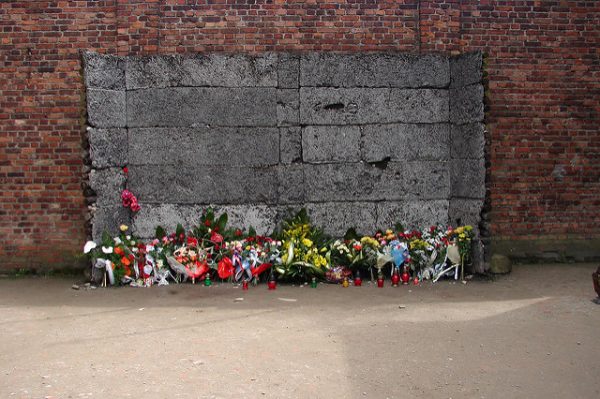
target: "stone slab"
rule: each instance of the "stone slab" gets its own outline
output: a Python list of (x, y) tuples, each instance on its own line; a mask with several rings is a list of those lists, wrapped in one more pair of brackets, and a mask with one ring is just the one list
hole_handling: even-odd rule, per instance
[(195, 204), (191, 205), (169, 204), (141, 204), (142, 208), (133, 218), (133, 230), (139, 237), (150, 238), (154, 237), (157, 226), (162, 226), (168, 232), (175, 231), (177, 224), (181, 223), (187, 231), (198, 224), (203, 210), (212, 207), (216, 215), (226, 212), (228, 216), (228, 227), (248, 228), (251, 226), (255, 228), (258, 234), (269, 234), (275, 229), (278, 209), (272, 206), (252, 204), (238, 205), (220, 205), (216, 204), (205, 205)]
[(125, 68), (126, 62), (124, 58), (116, 56), (96, 53), (94, 52), (84, 52), (83, 56), (84, 66), (84, 74), (85, 84), (87, 88), (93, 88), (113, 90), (125, 90)]
[(271, 126), (278, 126), (278, 114), (277, 103), (283, 101), (279, 99), (275, 88), (221, 88), (217, 87), (205, 88), (187, 87), (183, 88), (170, 88), (127, 91), (127, 119), (129, 127), (183, 127), (204, 125), (219, 126), (252, 126), (256, 127)]
[(162, 166), (152, 165), (136, 166), (132, 165), (129, 169), (128, 187), (137, 195), (140, 202), (192, 204), (196, 203), (207, 204), (211, 203), (228, 204), (261, 203), (276, 204), (278, 196), (278, 170), (274, 167), (243, 167), (221, 166), (192, 166), (166, 165)]
[(481, 220), (481, 214), (484, 203), (483, 199), (474, 199), (452, 198), (449, 203), (449, 208), (448, 212), (449, 218), (449, 223), (454, 226), (467, 225), (472, 225), (478, 232), (478, 227)]
[(422, 228), (437, 224), (446, 225), (448, 217), (448, 200), (443, 199), (441, 200), (405, 201), (399, 202), (382, 202), (377, 204), (376, 213), (377, 211), (377, 227), (382, 230), (394, 227), (396, 223), (400, 223), (405, 229)]
[(300, 86), (363, 87), (434, 88), (443, 88), (448, 86), (450, 82), (450, 71), (448, 58), (442, 55), (430, 54), (424, 55), (395, 53), (373, 53), (351, 54), (319, 53), (304, 54), (301, 59), (300, 76)]
[(335, 202), (331, 203), (310, 203), (306, 204), (306, 208), (311, 219), (320, 226), (323, 226), (325, 232), (335, 237), (342, 237), (349, 228), (355, 228), (357, 232), (367, 234), (374, 234), (376, 223), (376, 204), (372, 202)]
[(305, 165), (298, 163), (288, 165), (281, 165), (277, 167), (278, 193), (277, 204), (302, 204), (305, 200), (305, 175), (304, 171)]
[(470, 124), (456, 125), (451, 125), (451, 157), (457, 159), (480, 159), (484, 158), (485, 144), (485, 126), (481, 123), (468, 123)]
[(450, 170), (448, 162), (438, 161), (414, 161), (401, 164), (406, 166), (404, 169), (404, 179), (402, 188), (405, 192), (406, 198), (415, 200), (420, 199), (445, 199), (449, 198), (451, 190)]
[(101, 128), (122, 127), (126, 127), (126, 95), (124, 91), (120, 91), (99, 89), (87, 88), (87, 110), (88, 122), (90, 126)]
[(276, 87), (278, 82), (277, 71), (277, 55), (268, 53), (260, 56), (252, 56), (241, 54), (200, 54), (193, 56), (184, 56), (176, 55), (164, 56), (132, 57), (127, 60), (126, 80), (128, 89), (171, 87)]
[(292, 89), (281, 89), (276, 92), (277, 100), (277, 126), (297, 126), (299, 123), (299, 117), (300, 99), (298, 90)]
[(280, 53), (278, 56), (278, 66), (277, 70), (278, 78), (278, 88), (299, 88), (299, 79), (300, 57), (299, 55), (286, 53)]
[(379, 162), (387, 159), (393, 161), (418, 160), (445, 160), (449, 159), (450, 126), (446, 124), (390, 124), (388, 125), (366, 125), (362, 127), (362, 160), (369, 162)]
[(483, 78), (483, 54), (478, 51), (476, 52), (471, 52), (451, 57), (449, 61), (450, 67), (450, 86), (454, 88), (467, 86), (472, 84), (481, 83)]
[(356, 124), (399, 123), (430, 123), (447, 122), (449, 118), (448, 109), (448, 90), (424, 89), (420, 90), (377, 88), (342, 88), (300, 87), (300, 123), (307, 125), (333, 125)]
[(279, 129), (273, 128), (196, 127), (198, 128), (129, 128), (129, 159), (131, 164), (140, 165), (171, 165), (176, 164), (189, 165), (259, 166), (272, 165), (279, 163)]
[(484, 159), (465, 160), (461, 159), (451, 160), (451, 178), (452, 198), (481, 199), (485, 198), (485, 164)]
[(119, 232), (119, 226), (123, 224), (130, 226), (131, 224), (131, 211), (121, 205), (114, 205), (112, 206), (103, 206), (99, 207), (93, 212), (92, 223), (92, 239), (97, 242), (101, 242), (102, 235), (105, 231), (112, 236), (116, 236)]
[(484, 90), (482, 84), (476, 84), (467, 87), (452, 89), (450, 91), (450, 118), (452, 123), (461, 124), (476, 122), (482, 122), (484, 119), (484, 101), (483, 103)]
[(280, 162), (283, 164), (297, 163), (302, 161), (302, 135), (300, 127), (283, 127), (279, 129), (280, 133)]
[(127, 130), (119, 128), (109, 129), (104, 129), (88, 128), (88, 138), (90, 146), (90, 155), (93, 168), (122, 167), (127, 164), (127, 151), (128, 147)]
[(356, 162), (360, 161), (360, 150), (361, 132), (359, 126), (307, 126), (302, 129), (302, 158), (304, 162), (312, 163), (333, 162)]
[(96, 204), (99, 206), (109, 205), (107, 206), (115, 206), (121, 204), (121, 194), (125, 187), (126, 178), (121, 168), (108, 168), (106, 169), (92, 169), (89, 176), (89, 180), (90, 188), (96, 192), (97, 196)]

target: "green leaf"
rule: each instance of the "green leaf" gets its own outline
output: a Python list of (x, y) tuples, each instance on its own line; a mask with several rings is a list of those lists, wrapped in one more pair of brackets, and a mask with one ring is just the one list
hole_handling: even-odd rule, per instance
[(104, 231), (102, 234), (102, 245), (108, 247), (108, 246), (112, 246), (113, 242), (114, 242), (113, 239), (108, 232)]
[(160, 240), (166, 236), (166, 233), (163, 227), (161, 226), (157, 226), (156, 229), (155, 234), (155, 238), (159, 239)]
[(345, 234), (344, 237), (345, 240), (359, 240), (360, 238), (355, 228), (349, 228)]
[(176, 230), (176, 235), (178, 239), (181, 235), (182, 233), (185, 237), (185, 230), (181, 224), (178, 224)]
[(222, 213), (224, 214), (221, 214), (216, 224), (220, 232), (222, 232), (224, 231), (228, 221), (228, 217), (227, 213)]
[(394, 227), (396, 232), (402, 232), (404, 231), (404, 227), (400, 222), (396, 222), (398, 223), (395, 223)]
[(248, 232), (248, 236), (253, 237), (257, 235), (256, 232), (255, 228), (252, 226), (250, 226)]

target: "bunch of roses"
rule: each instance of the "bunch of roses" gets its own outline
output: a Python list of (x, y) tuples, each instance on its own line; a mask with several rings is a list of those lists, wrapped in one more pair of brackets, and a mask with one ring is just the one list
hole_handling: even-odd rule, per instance
[(126, 189), (121, 193), (122, 204), (124, 207), (129, 208), (134, 212), (138, 212), (141, 208), (138, 203), (138, 201), (134, 194), (130, 191)]

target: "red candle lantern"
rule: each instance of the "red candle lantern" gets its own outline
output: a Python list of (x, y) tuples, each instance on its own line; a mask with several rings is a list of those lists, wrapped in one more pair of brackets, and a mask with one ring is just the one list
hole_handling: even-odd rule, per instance
[(401, 276), (402, 283), (406, 285), (409, 281), (410, 279), (410, 275), (408, 271), (409, 270), (407, 265), (405, 265)]
[(269, 279), (269, 280), (267, 284), (269, 290), (276, 290), (277, 282), (274, 274), (272, 272)]
[(395, 287), (397, 287), (399, 283), (400, 279), (400, 277), (398, 273), (398, 269), (396, 268), (394, 268), (393, 273), (391, 277), (392, 286)]
[(244, 279), (246, 280), (243, 280), (242, 285), (242, 289), (244, 290), (248, 290), (248, 280)]
[(413, 280), (413, 284), (416, 285), (420, 284), (419, 283), (419, 278), (417, 277), (416, 276)]
[(354, 285), (357, 286), (361, 286), (362, 284), (362, 279), (359, 271), (357, 271), (354, 280)]
[(378, 288), (383, 288), (384, 286), (384, 278), (382, 274), (379, 274), (377, 280), (377, 284)]

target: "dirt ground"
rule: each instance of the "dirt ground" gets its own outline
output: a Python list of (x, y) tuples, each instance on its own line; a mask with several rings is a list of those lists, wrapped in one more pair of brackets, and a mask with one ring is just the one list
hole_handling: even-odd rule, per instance
[(512, 274), (492, 281), (472, 281), (467, 284), (448, 282), (379, 289), (370, 284), (360, 287), (321, 285), (317, 288), (279, 285), (276, 291), (268, 291), (265, 284), (245, 291), (228, 284), (212, 286), (172, 285), (167, 287), (72, 290), (73, 280), (52, 278), (0, 279), (0, 398), (600, 398), (600, 306), (590, 301), (595, 297), (590, 276), (596, 265), (518, 265)]

